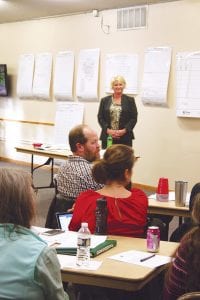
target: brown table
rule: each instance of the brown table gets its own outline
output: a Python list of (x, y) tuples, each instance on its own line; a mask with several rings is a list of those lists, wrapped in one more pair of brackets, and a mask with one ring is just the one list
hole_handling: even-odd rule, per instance
[[(133, 291), (140, 290), (145, 284), (149, 282), (159, 274), (163, 270), (168, 266), (164, 265), (154, 269), (149, 268), (137, 265), (126, 263), (114, 260), (107, 258), (110, 256), (121, 252), (131, 250), (135, 250), (146, 251), (146, 239), (129, 238), (127, 237), (113, 236), (109, 238), (117, 239), (117, 246), (93, 259), (99, 260), (103, 262), (99, 269), (93, 271), (85, 270), (67, 269), (65, 268), (61, 270), (61, 273), (63, 282), (70, 282), (78, 284), (86, 284), (109, 288), (122, 289), (128, 291)], [(173, 254), (178, 245), (178, 243), (167, 242), (161, 241), (159, 254), (169, 256)]]
[(159, 214), (163, 215), (167, 215), (183, 217), (190, 217), (189, 207), (185, 206), (183, 207), (179, 207), (175, 206), (175, 201), (173, 201), (161, 202), (154, 199), (148, 198), (149, 203), (148, 212), (151, 213)]
[[(69, 155), (72, 154), (70, 150), (61, 150), (63, 151), (57, 150), (52, 150), (45, 148), (46, 149), (38, 148), (34, 148), (31, 144), (30, 146), (26, 146), (22, 145), (24, 146), (19, 146), (15, 147), (16, 151), (21, 153), (30, 154), (31, 156), (31, 173), (33, 176), (34, 171), (37, 169), (42, 167), (46, 165), (50, 165), (51, 167), (51, 178), (49, 186), (44, 186), (34, 187), (39, 189), (46, 188), (54, 187), (53, 177), (54, 175), (54, 159), (61, 159), (66, 160)], [(47, 159), (45, 163), (34, 167), (34, 157), (35, 155), (40, 156), (47, 157)]]

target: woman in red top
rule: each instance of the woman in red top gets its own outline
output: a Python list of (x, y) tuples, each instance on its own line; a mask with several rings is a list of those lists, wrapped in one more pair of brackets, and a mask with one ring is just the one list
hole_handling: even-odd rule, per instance
[(103, 197), (107, 199), (107, 207), (108, 211), (107, 224), (107, 234), (119, 235), (135, 237), (143, 237), (147, 219), (147, 212), (148, 202), (147, 197), (143, 191), (134, 188), (130, 191), (125, 188), (131, 181), (132, 171), (135, 159), (133, 150), (130, 146), (116, 144), (108, 148), (105, 153), (103, 159), (98, 160), (94, 165), (92, 171), (93, 176), (96, 182), (106, 184), (103, 188), (97, 191), (88, 190), (80, 194), (76, 201), (72, 219), (68, 229), (75, 231), (78, 231), (82, 222), (88, 222), (89, 228), (92, 233), (94, 233), (96, 220), (95, 218), (96, 200)]

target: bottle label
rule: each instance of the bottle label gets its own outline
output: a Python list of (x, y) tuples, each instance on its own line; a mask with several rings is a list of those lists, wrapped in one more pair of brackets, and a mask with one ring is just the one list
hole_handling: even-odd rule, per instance
[(107, 139), (107, 148), (111, 146), (112, 146), (113, 140), (112, 141), (112, 136), (108, 136)]
[(90, 246), (91, 239), (89, 238), (84, 238), (78, 237), (77, 245), (79, 246), (88, 247)]

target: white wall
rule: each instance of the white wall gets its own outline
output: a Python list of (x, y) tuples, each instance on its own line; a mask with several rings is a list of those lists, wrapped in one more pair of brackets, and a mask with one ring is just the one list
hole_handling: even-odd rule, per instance
[[(139, 113), (138, 122), (135, 129), (135, 137), (134, 146), (136, 154), (141, 156), (134, 169), (134, 181), (150, 185), (157, 185), (158, 178), (162, 176), (168, 177), (170, 182), (170, 188), (174, 188), (174, 181), (180, 179), (188, 179), (190, 187), (200, 180), (198, 171), (200, 146), (200, 120), (189, 118), (177, 118), (175, 108), (176, 103), (175, 92), (176, 83), (175, 78), (175, 57), (177, 52), (184, 51), (200, 51), (200, 45), (199, 33), (200, 29), (200, 20), (199, 16), (200, 6), (200, 1), (192, 0), (181, 1), (150, 5), (148, 16), (148, 28), (144, 29), (116, 32), (116, 10), (103, 11), (99, 14), (104, 17), (104, 24), (110, 25), (110, 34), (104, 34), (100, 27), (101, 22), (100, 18), (95, 18), (90, 14), (85, 14), (63, 17), (6, 24), (0, 25), (0, 63), (6, 63), (8, 67), (8, 72), (11, 78), (11, 95), (5, 99), (0, 99), (0, 118), (8, 118), (31, 121), (53, 123), (55, 115), (55, 102), (52, 96), (51, 101), (19, 100), (16, 96), (16, 85), (17, 67), (20, 54), (29, 53), (52, 52), (54, 59), (57, 51), (72, 50), (75, 54), (75, 67), (74, 86), (75, 88), (79, 49), (90, 48), (100, 48), (101, 52), (99, 91), (99, 98), (104, 96), (105, 73), (104, 71), (106, 53), (139, 53), (139, 82), (141, 83), (144, 59), (144, 52), (147, 47), (156, 46), (171, 46), (173, 50), (172, 64), (170, 76), (168, 95), (168, 108), (143, 106), (139, 94), (135, 97)], [(17, 137), (26, 140), (34, 140), (38, 133), (44, 138), (46, 142), (51, 141), (53, 126), (30, 125), (22, 123), (18, 124), (11, 122), (0, 121), (0, 137), (4, 136), (6, 141), (0, 143), (1, 156), (17, 159), (22, 159), (19, 155), (15, 153), (14, 146), (17, 141)], [(85, 122), (100, 132), (96, 117), (99, 103), (86, 103)], [(15, 135), (14, 129), (20, 131)], [(8, 138), (6, 132), (11, 132)], [(13, 132), (9, 129), (11, 125)]]

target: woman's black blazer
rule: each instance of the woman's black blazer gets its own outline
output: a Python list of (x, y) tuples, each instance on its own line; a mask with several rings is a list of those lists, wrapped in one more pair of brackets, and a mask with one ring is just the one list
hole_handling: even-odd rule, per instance
[[(137, 118), (138, 114), (137, 109), (134, 98), (123, 94), (122, 97), (121, 101), (121, 105), (122, 109), (119, 122), (119, 129), (127, 128), (125, 129), (127, 130), (126, 137), (128, 139), (134, 139), (134, 135), (133, 130), (137, 122)], [(98, 121), (102, 129), (101, 133), (100, 138), (103, 142), (105, 142), (107, 138), (107, 128), (111, 128), (110, 110), (110, 106), (112, 102), (112, 97), (111, 95), (101, 99), (101, 100), (98, 113)]]

